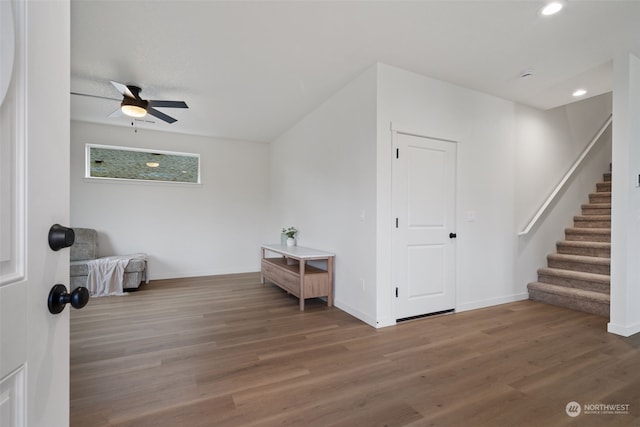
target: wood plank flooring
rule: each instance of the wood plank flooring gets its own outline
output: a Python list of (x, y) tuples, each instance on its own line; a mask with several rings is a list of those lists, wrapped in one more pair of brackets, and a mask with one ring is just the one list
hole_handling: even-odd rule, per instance
[[(259, 274), (235, 275), (154, 281), (125, 297), (94, 298), (84, 309), (71, 311), (71, 427), (129, 426), (133, 427), (262, 426), (574, 426), (640, 426), (640, 337), (623, 338), (606, 333), (607, 318), (529, 301), (408, 322), (378, 330), (321, 301), (308, 299), (304, 313), (298, 310), (297, 300), (273, 285), (259, 285)], [(628, 414), (581, 414), (572, 419), (564, 409), (571, 400), (584, 404), (628, 404)]]

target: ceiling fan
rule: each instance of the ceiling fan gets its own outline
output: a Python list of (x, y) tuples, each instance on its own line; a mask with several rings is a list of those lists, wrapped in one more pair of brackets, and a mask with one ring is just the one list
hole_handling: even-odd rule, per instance
[[(141, 118), (149, 114), (168, 123), (173, 123), (178, 120), (156, 109), (156, 107), (161, 108), (188, 108), (187, 104), (183, 101), (146, 100), (140, 97), (141, 88), (133, 85), (127, 85), (113, 81), (111, 83), (123, 96), (120, 107), (108, 117), (117, 117), (123, 114), (136, 118)], [(71, 92), (72, 94), (106, 99), (120, 101), (119, 99), (105, 97), (101, 96), (78, 93)]]

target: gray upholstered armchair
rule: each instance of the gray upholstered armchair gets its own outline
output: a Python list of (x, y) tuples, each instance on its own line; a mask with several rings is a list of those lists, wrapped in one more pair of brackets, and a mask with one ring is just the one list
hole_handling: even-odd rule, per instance
[[(70, 250), (70, 285), (71, 289), (81, 286), (87, 286), (87, 279), (89, 272), (89, 261), (99, 259), (98, 246), (98, 237), (96, 229), (80, 228), (73, 228), (75, 235), (75, 241)], [(143, 281), (147, 281), (147, 262), (145, 254), (137, 254), (131, 256), (124, 270), (123, 285), (124, 290), (138, 288)]]

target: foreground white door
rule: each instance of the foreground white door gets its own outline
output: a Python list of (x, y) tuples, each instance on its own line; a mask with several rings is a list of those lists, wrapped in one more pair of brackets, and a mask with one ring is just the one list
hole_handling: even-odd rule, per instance
[(394, 154), (392, 171), (393, 175), (392, 199), (394, 215), (392, 250), (393, 254), (392, 274), (395, 294), (395, 318), (399, 319), (455, 309), (455, 201), (456, 143), (397, 133), (393, 133)]
[(55, 252), (48, 247), (48, 230), (54, 223), (67, 224), (69, 219), (69, 1), (0, 0), (0, 233), (0, 426), (56, 427), (69, 426), (69, 306), (59, 315), (50, 315), (47, 305), (49, 290), (56, 283), (68, 284), (69, 249)]

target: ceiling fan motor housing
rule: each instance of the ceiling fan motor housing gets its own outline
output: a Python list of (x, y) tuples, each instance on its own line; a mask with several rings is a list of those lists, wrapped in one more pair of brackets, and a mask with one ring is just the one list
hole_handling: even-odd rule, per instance
[(122, 102), (121, 101), (121, 106), (128, 106), (126, 105), (134, 106), (142, 108), (146, 110), (148, 108), (148, 104), (149, 104), (148, 100), (138, 99), (125, 96)]

